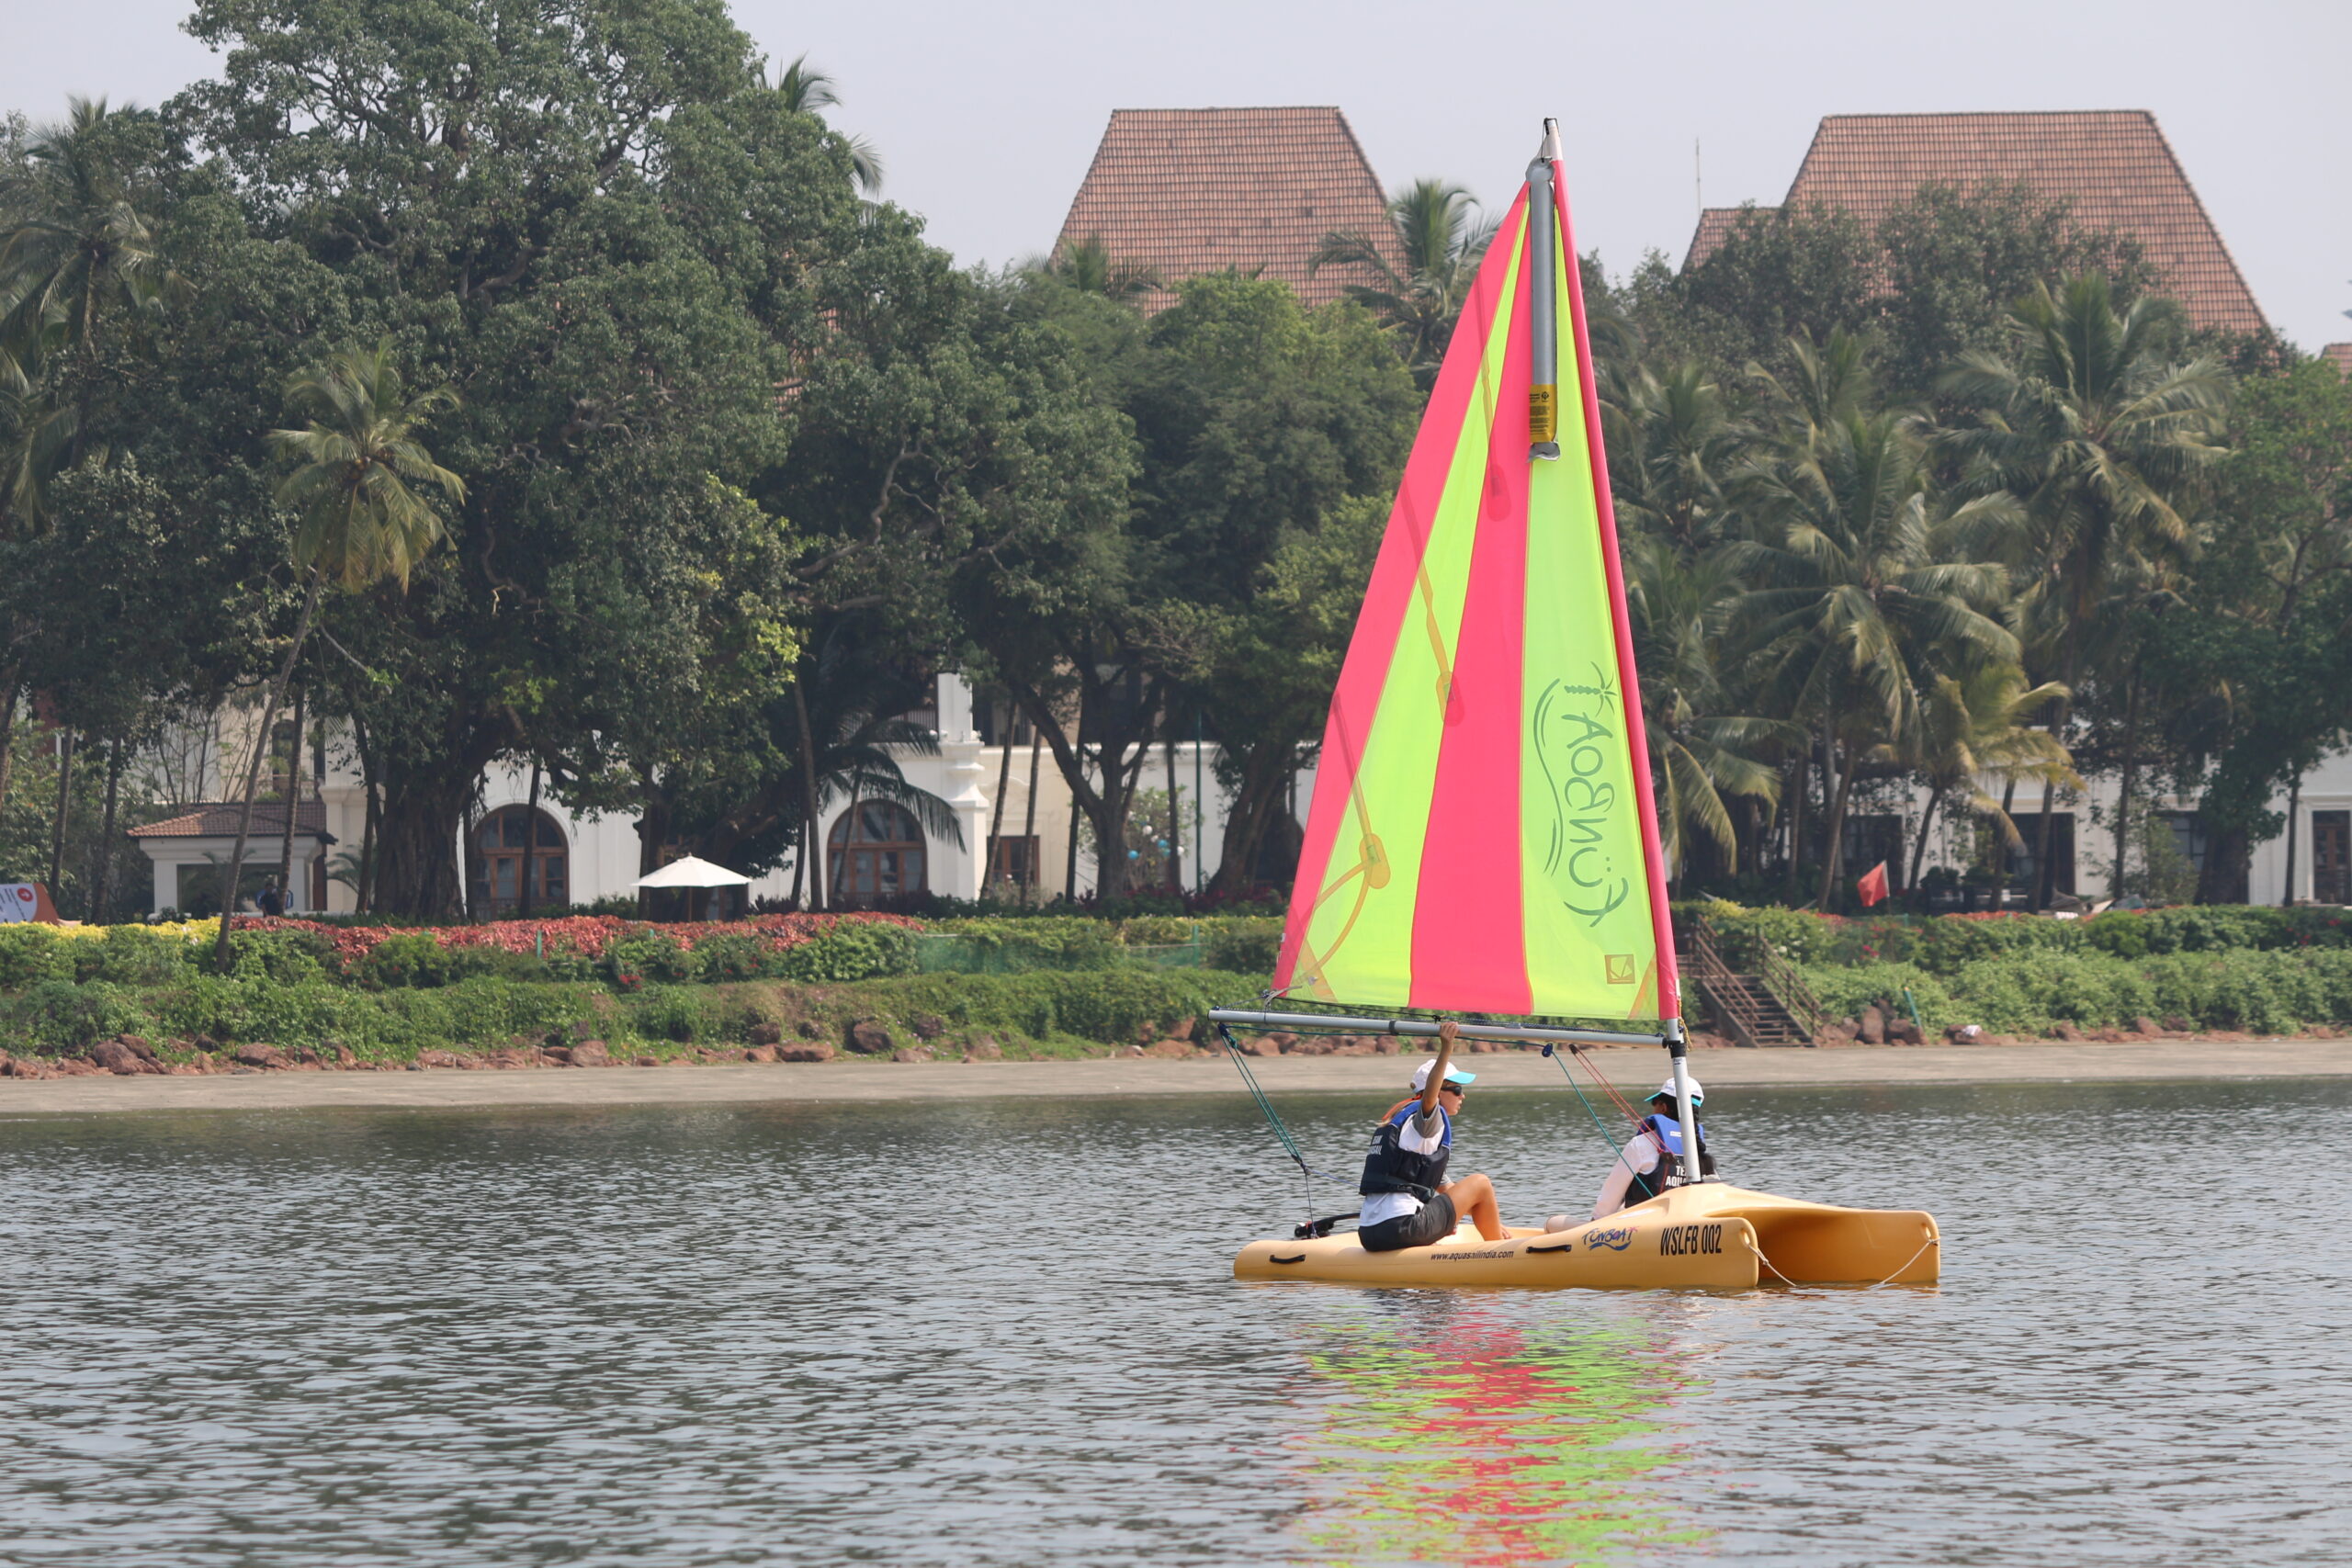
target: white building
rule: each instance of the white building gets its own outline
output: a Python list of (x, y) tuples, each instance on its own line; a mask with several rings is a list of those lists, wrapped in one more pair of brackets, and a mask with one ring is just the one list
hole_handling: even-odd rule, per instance
[[(923, 890), (966, 899), (979, 897), (989, 876), (985, 859), (1000, 779), (1007, 797), (996, 847), (994, 880), (1001, 889), (1032, 865), (1041, 897), (1058, 897), (1067, 884), (1073, 822), (1071, 795), (1048, 749), (984, 745), (974, 723), (972, 694), (960, 676), (947, 674), (936, 682), (937, 754), (899, 757), (907, 782), (947, 802), (961, 838), (924, 833), (910, 812), (885, 802), (862, 801), (853, 825), (847, 799), (832, 802), (822, 818), (831, 853), (828, 880), (854, 899)], [(533, 818), (528, 768), (501, 764), (485, 773), (473, 828), (473, 899), (483, 916), (514, 910), (527, 866), (535, 906), (543, 908), (633, 894), (640, 863), (640, 842), (632, 816), (576, 814), (544, 797)], [(308, 761), (299, 807), (289, 912), (355, 909), (356, 888), (333, 874), (354, 862), (366, 827), (363, 787), (356, 769), (330, 759), (320, 780)], [(238, 807), (216, 804), (196, 807), (130, 834), (153, 864), (152, 910), (183, 909), (211, 894), (233, 844)], [(1188, 886), (1204, 886), (1218, 868), (1227, 800), (1216, 781), (1215, 747), (1184, 742), (1174, 748), (1182, 877)], [(284, 807), (267, 801), (256, 807), (242, 886), (248, 898), (275, 878), (283, 850)], [(794, 890), (796, 866), (789, 859), (754, 880), (752, 897), (783, 900)], [(222, 745), (207, 773), (209, 790), (224, 796), (237, 746)], [(1138, 787), (1167, 790), (1167, 754), (1152, 747)], [(1095, 891), (1093, 855), (1079, 854), (1076, 879), (1080, 897)], [(1302, 813), (1313, 776), (1302, 772), (1296, 800)]]
[[(829, 884), (853, 900), (924, 890), (969, 900), (992, 883), (1002, 892), (1030, 866), (1041, 897), (1059, 897), (1069, 877), (1073, 811), (1069, 791), (1047, 749), (983, 744), (975, 724), (971, 690), (952, 673), (936, 681), (937, 755), (902, 755), (906, 781), (948, 803), (961, 838), (924, 832), (912, 815), (887, 802), (861, 802), (854, 825), (844, 799), (825, 811)], [(474, 825), (470, 897), (482, 916), (512, 912), (527, 866), (537, 908), (580, 904), (632, 893), (641, 859), (635, 820), (627, 815), (582, 816), (543, 798), (531, 846), (528, 770), (501, 765), (485, 774)], [(351, 911), (356, 889), (334, 876), (336, 856), (356, 856), (365, 828), (361, 784), (355, 771), (329, 763), (322, 781), (297, 808), (292, 910)], [(2306, 776), (2295, 806), (2293, 896), (2298, 902), (2352, 903), (2352, 753), (2331, 757)], [(185, 908), (211, 890), (232, 845), (237, 808), (209, 804), (131, 833), (154, 866), (152, 909)], [(2107, 897), (2112, 872), (2115, 779), (2098, 778), (2083, 795), (2060, 795), (2052, 810), (2056, 886), (2093, 903)], [(1183, 881), (1203, 887), (1219, 868), (1227, 798), (1216, 782), (1215, 746), (1182, 742), (1173, 750)], [(1897, 888), (1907, 883), (1924, 793), (1904, 801), (1856, 810), (1848, 822), (1844, 875), (1849, 881), (1883, 859)], [(248, 897), (275, 877), (284, 844), (282, 807), (257, 806), (243, 885)], [(1930, 838), (1927, 866), (1966, 866), (1974, 855), (1974, 820), (1947, 804)], [(2256, 847), (2248, 893), (2254, 904), (2279, 904), (2289, 881), (2287, 835)], [(2170, 817), (2183, 861), (2194, 863), (2205, 852), (2191, 800), (2155, 795), (2146, 804)], [(754, 880), (752, 896), (782, 901), (794, 891), (791, 858)], [(2018, 788), (2013, 812), (2030, 847), (2038, 840), (2039, 785)], [(1168, 790), (1167, 754), (1152, 746), (1138, 787)], [(1091, 848), (1076, 856), (1075, 885), (1081, 897), (1095, 891), (1096, 869)], [(1006, 794), (992, 870), (985, 859), (1000, 779)], [(1303, 823), (1316, 773), (1301, 769), (1291, 806)], [(2029, 856), (2011, 863), (2018, 886), (2031, 874)]]

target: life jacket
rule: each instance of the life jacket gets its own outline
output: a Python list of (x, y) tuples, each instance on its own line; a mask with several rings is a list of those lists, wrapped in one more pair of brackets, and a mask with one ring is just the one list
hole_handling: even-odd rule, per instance
[(1401, 1133), (1407, 1121), (1418, 1112), (1419, 1100), (1409, 1102), (1379, 1124), (1364, 1164), (1359, 1190), (1364, 1197), (1402, 1192), (1427, 1202), (1443, 1180), (1451, 1146), (1451, 1123), (1442, 1108), (1438, 1111), (1442, 1125), (1440, 1147), (1430, 1153), (1417, 1153), (1402, 1147)]
[[(1623, 1205), (1628, 1207), (1659, 1195), (1671, 1187), (1681, 1185), (1688, 1179), (1683, 1158), (1673, 1151), (1666, 1134), (1670, 1129), (1677, 1139), (1680, 1136), (1679, 1122), (1659, 1113), (1645, 1118), (1640, 1130), (1651, 1136), (1659, 1150), (1659, 1164), (1647, 1173), (1634, 1171), (1627, 1187)], [(1712, 1156), (1707, 1153), (1703, 1125), (1698, 1123), (1699, 1168), (1703, 1175), (1713, 1175), (1715, 1167)]]

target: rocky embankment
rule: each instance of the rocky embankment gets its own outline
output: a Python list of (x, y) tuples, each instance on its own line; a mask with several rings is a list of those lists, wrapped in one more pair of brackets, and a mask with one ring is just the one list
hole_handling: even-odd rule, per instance
[(100, 1040), (78, 1051), (51, 1055), (0, 1055), (0, 1077), (40, 1079), (91, 1076), (190, 1076), (302, 1072), (384, 1072), (442, 1069), (499, 1071), (717, 1064), (822, 1063), (842, 1055), (905, 1063), (1001, 1060), (1005, 1054), (996, 1039), (985, 1034), (949, 1039), (943, 1029), (926, 1032), (918, 1023), (913, 1040), (903, 1043), (888, 1024), (863, 1020), (850, 1027), (840, 1047), (822, 1038), (788, 1036), (775, 1025), (754, 1028), (751, 1043), (741, 1045), (682, 1045), (516, 1038), (504, 1046), (427, 1049), (399, 1059), (363, 1056), (347, 1046), (285, 1048), (265, 1043), (220, 1043), (201, 1036), (159, 1047), (141, 1036), (124, 1035)]

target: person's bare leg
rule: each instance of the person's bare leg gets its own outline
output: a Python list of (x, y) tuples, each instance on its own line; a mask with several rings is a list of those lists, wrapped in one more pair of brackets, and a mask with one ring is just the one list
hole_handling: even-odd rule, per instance
[(1507, 1239), (1510, 1233), (1499, 1218), (1498, 1199), (1489, 1179), (1482, 1174), (1473, 1174), (1446, 1184), (1442, 1190), (1453, 1200), (1457, 1213), (1470, 1218), (1483, 1238), (1490, 1241)]

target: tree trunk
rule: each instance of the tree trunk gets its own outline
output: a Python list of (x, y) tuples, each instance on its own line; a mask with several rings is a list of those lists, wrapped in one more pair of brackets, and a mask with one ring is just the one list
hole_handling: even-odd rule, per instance
[(1266, 826), (1291, 774), (1284, 748), (1263, 743), (1240, 756), (1240, 784), (1228, 811), (1221, 841), (1221, 864), (1211, 885), (1211, 893), (1222, 897), (1237, 897), (1254, 885), (1257, 860)]
[(2291, 908), (2295, 904), (2296, 865), (2298, 857), (2300, 799), (2301, 778), (2300, 772), (2290, 787), (2287, 824), (2285, 855), (2285, 874), (2280, 905), (2282, 908)]
[(57, 781), (57, 797), (53, 815), (52, 840), (48, 867), (48, 884), (52, 900), (62, 899), (61, 882), (64, 844), (70, 807), (72, 773), (76, 747), (74, 735), (70, 726), (60, 730), (61, 745)]
[(1000, 770), (984, 856), (980, 886), (982, 898), (988, 897), (996, 868), (1005, 808), (1005, 799), (1009, 787), (1012, 743), (1009, 724), (998, 737), (1001, 752)]
[(1033, 736), (1026, 779), (1026, 795), (1024, 817), (1024, 852), (1021, 886), (1023, 906), (1027, 907), (1034, 899), (1040, 868), (1037, 863), (1036, 818), (1037, 788), (1042, 736), (1033, 724)]
[(2196, 898), (2199, 904), (2232, 904), (2246, 902), (2252, 846), (2248, 833), (2242, 828), (2230, 828), (2211, 831), (2205, 864), (2200, 871)]
[(2122, 762), (2114, 835), (2114, 862), (2110, 886), (2110, 899), (2119, 899), (2124, 896), (2132, 798), (2135, 779), (2137, 726), (2140, 694), (2140, 673), (2135, 660), (2128, 689), (2122, 750)]
[(1073, 904), (1076, 900), (1076, 879), (1079, 830), (1081, 817), (1080, 805), (1077, 795), (1073, 792), (1068, 839), (1065, 874), (1065, 899)]
[(2036, 861), (2034, 887), (2029, 901), (2029, 911), (2039, 912), (2048, 908), (2054, 885), (2054, 872), (2051, 853), (2054, 822), (2054, 781), (2045, 781), (2041, 804), (2041, 816), (2036, 837)]
[[(644, 789), (640, 818), (636, 829), (640, 840), (639, 872), (641, 878), (659, 869), (661, 864), (660, 851), (669, 839), (669, 819), (668, 804), (650, 776), (643, 778)], [(639, 888), (637, 893), (639, 918), (653, 919), (654, 898), (653, 890)]]
[(479, 766), (458, 758), (409, 776), (388, 765), (376, 847), (381, 864), (376, 899), (378, 909), (388, 914), (432, 917), (445, 915), (459, 904), (461, 867), (458, 844), (463, 819), (474, 797)]
[[(479, 853), (479, 829), (481, 821), (478, 792), (469, 795), (463, 810), (458, 838), (459, 895), (460, 908), (469, 921), (481, 918), (475, 902), (475, 880), (471, 875), (471, 862)], [(487, 880), (487, 863), (485, 856), (485, 885)]]
[(1170, 819), (1167, 862), (1168, 883), (1170, 893), (1181, 900), (1183, 895), (1182, 866), (1181, 807), (1175, 765), (1175, 744), (1172, 737), (1172, 714), (1163, 726), (1162, 747)]
[(120, 780), (124, 761), (124, 742), (119, 738), (110, 743), (100, 841), (92, 880), (93, 887), (86, 917), (94, 923), (105, 923), (110, 888)]
[[(2037, 832), (2035, 891), (2029, 907), (2033, 913), (2048, 908), (2054, 887), (2054, 869), (2050, 852), (2053, 840), (2055, 781), (2045, 781), (2041, 807), (2041, 817)], [(2069, 643), (2063, 675), (2068, 696), (2061, 701), (2048, 727), (2048, 733), (2063, 743), (2064, 732), (2071, 718), (2072, 695), (2079, 687), (2081, 661), (2080, 650)]]
[(1800, 897), (1800, 871), (1803, 851), (1805, 804), (1808, 791), (1812, 745), (1809, 738), (1806, 745), (1799, 750), (1794, 760), (1793, 787), (1785, 793), (1786, 805), (1783, 811), (1787, 838), (1783, 900), (1792, 908), (1798, 904)]
[(13, 775), (14, 750), (14, 721), (20, 692), (21, 664), (12, 662), (0, 675), (0, 816), (4, 816)]
[(836, 906), (842, 898), (842, 882), (852, 874), (854, 850), (859, 836), (860, 775), (853, 770), (850, 775), (851, 783), (846, 807), (842, 820), (843, 830), (843, 863), (838, 870), (830, 866), (830, 835), (826, 836), (821, 851), (828, 865), (829, 878)]
[(528, 919), (532, 913), (533, 878), (537, 864), (538, 835), (537, 826), (543, 775), (542, 763), (534, 759), (528, 792), (526, 822), (526, 841), (517, 901), (516, 919)]
[[(1826, 844), (1824, 854), (1824, 878), (1815, 908), (1826, 913), (1831, 894), (1837, 886), (1844, 869), (1842, 860), (1842, 830), (1851, 784), (1860, 761), (1861, 748), (1849, 742), (1845, 767), (1837, 770), (1837, 786), (1826, 826)], [(1828, 729), (1825, 739), (1826, 765), (1835, 767), (1836, 759), (1834, 729)]]
[(355, 905), (358, 913), (372, 912), (376, 879), (374, 870), (377, 856), (380, 813), (376, 787), (372, 780), (363, 777), (363, 832), (355, 893)]
[(807, 908), (816, 910), (826, 908), (823, 847), (818, 795), (817, 750), (802, 682), (796, 678), (793, 690), (798, 732), (807, 847), (803, 854), (808, 865), (809, 897)]
[(290, 752), (283, 837), (280, 849), (277, 883), (285, 912), (291, 913), (294, 907), (291, 884), (296, 822), (300, 793), (303, 741), (306, 717), (306, 690), (297, 686), (294, 698), (293, 732)]
[(214, 953), (214, 969), (225, 972), (229, 961), (231, 934), (236, 906), (237, 890), (242, 873), (262, 770), (276, 716), (313, 622), (324, 581), (315, 570), (311, 571), (293, 642), (268, 693), (256, 743), (249, 761), (234, 847), (223, 876), (220, 924)]
[(1939, 784), (1933, 787), (1925, 809), (1912, 861), (1906, 890), (1916, 891), (1919, 886), (1926, 854), (1935, 817), (1945, 791), (1945, 786)]

